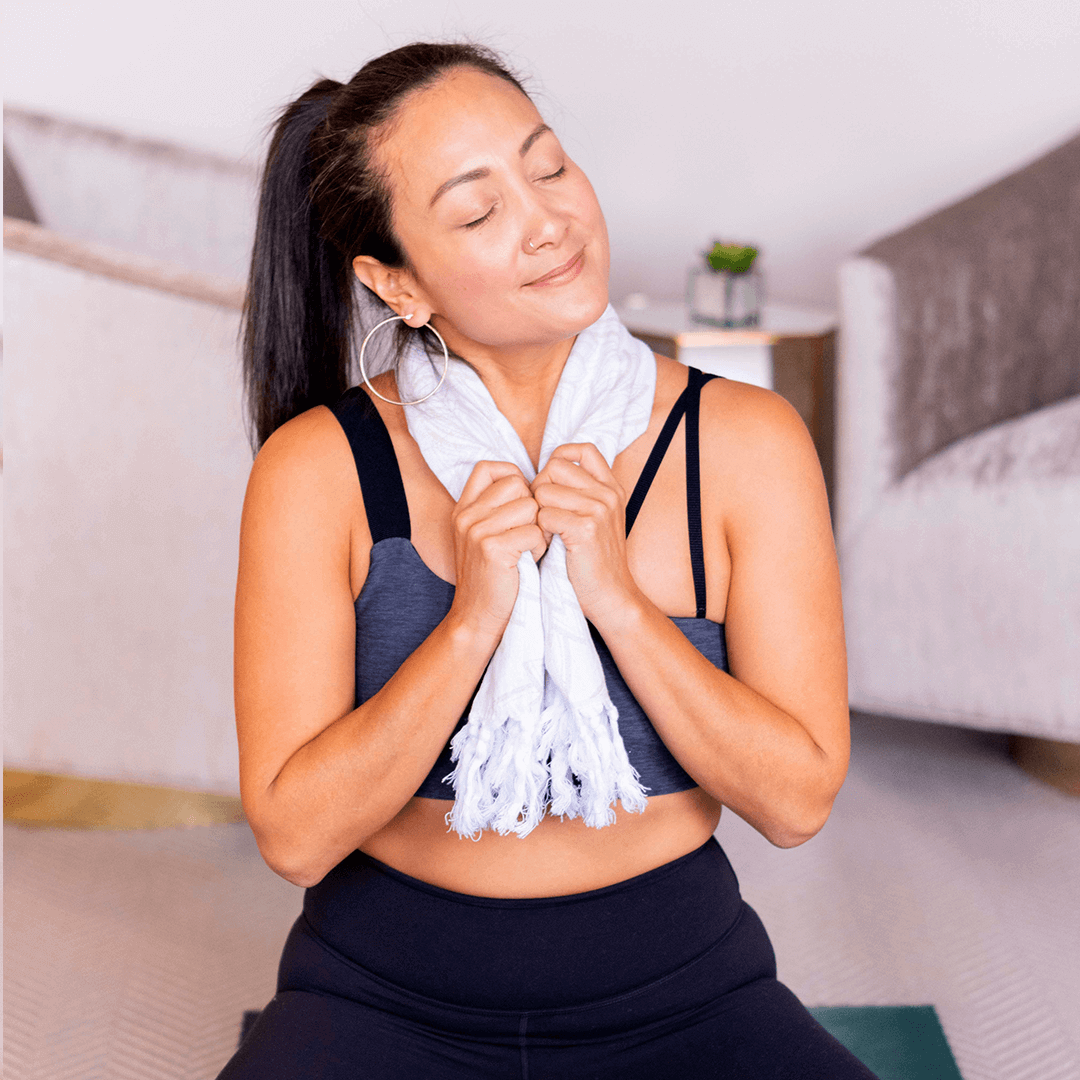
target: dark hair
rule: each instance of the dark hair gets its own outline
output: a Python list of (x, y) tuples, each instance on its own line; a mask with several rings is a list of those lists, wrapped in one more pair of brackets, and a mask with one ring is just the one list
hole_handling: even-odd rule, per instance
[[(373, 142), (392, 120), (406, 96), (429, 85), (454, 68), (469, 67), (505, 80), (525, 94), (522, 85), (491, 49), (468, 43), (412, 43), (371, 60), (346, 84), (322, 78), (284, 109), (275, 124), (262, 177), (256, 231), (243, 317), (243, 376), (251, 442), (256, 452), (276, 428), (311, 406), (334, 403), (347, 388), (353, 353), (356, 281), (351, 264), (357, 255), (369, 255), (392, 267), (407, 266), (407, 258), (393, 232), (388, 183), (374, 166)], [(399, 349), (411, 331), (400, 323)]]

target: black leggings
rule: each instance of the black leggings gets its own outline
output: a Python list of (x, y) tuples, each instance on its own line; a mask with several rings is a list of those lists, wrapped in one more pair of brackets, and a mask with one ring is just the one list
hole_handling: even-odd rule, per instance
[(740, 896), (735, 875), (720, 845), (712, 838), (697, 850), (639, 876), (601, 889), (561, 897), (502, 900), (438, 889), (355, 851), (305, 894), (304, 909), (288, 936), (279, 967), (278, 990), (218, 1080), (475, 1080), (489, 1077), (501, 1080), (647, 1080), (711, 1078), (873, 1079), (873, 1075), (816, 1022), (790, 991), (777, 981), (773, 950), (761, 921)]

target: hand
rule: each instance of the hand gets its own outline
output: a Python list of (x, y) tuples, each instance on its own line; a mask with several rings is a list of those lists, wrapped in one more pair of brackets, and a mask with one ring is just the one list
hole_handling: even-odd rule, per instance
[(539, 507), (537, 522), (548, 542), (555, 532), (561, 536), (567, 550), (567, 572), (586, 617), (598, 627), (606, 613), (615, 612), (641, 595), (628, 567), (626, 552), (625, 515), (626, 493), (611, 471), (604, 457), (592, 443), (563, 444), (555, 450), (530, 487)]
[(516, 600), (519, 582), (517, 563), (522, 553), (529, 550), (537, 561), (546, 551), (548, 541), (537, 523), (538, 505), (521, 470), (510, 462), (480, 461), (474, 467), (451, 516), (454, 531), (456, 588), (452, 611), (457, 619), (482, 635), (494, 649), (502, 636)]

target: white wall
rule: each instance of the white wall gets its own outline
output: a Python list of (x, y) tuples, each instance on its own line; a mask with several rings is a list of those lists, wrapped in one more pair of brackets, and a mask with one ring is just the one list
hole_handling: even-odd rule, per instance
[(1026, 162), (1080, 128), (1080, 5), (1071, 0), (909, 0), (870, 4), (865, 0), (694, 0), (647, 4), (637, 0), (547, 0), (539, 5), (490, 0), (226, 0), (191, 0), (166, 6), (133, 0), (65, 2), (7, 0), (4, 23), (5, 97), (13, 103), (242, 156), (258, 157), (265, 126), (279, 107), (321, 73), (346, 80), (369, 56), (411, 40), (468, 34), (504, 50), (513, 64), (533, 77), (539, 104), (592, 178), (608, 216), (613, 245), (613, 297), (640, 289), (658, 296), (680, 294), (685, 267), (713, 234), (759, 242), (774, 296), (831, 303), (841, 256)]

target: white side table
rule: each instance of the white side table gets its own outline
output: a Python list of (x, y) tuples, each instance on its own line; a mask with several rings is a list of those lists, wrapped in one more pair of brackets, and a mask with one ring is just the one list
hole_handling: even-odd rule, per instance
[(825, 309), (779, 303), (765, 305), (759, 327), (723, 329), (691, 320), (686, 303), (679, 301), (651, 301), (645, 306), (616, 305), (618, 314), (629, 330), (656, 352), (711, 373), (775, 390), (795, 407), (806, 424), (817, 448), (831, 502), (833, 489), (836, 314)]

